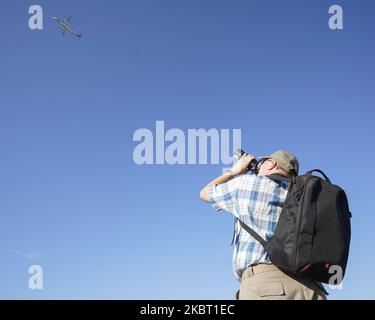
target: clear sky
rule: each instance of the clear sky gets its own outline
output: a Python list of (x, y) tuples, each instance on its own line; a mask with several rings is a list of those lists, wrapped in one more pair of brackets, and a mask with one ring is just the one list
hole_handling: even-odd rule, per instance
[[(299, 158), (302, 172), (318, 166), (346, 190), (353, 215), (351, 252), (343, 290), (330, 291), (332, 299), (375, 299), (373, 272), (375, 260), (374, 240), (375, 216), (373, 201), (375, 174), (372, 168), (374, 156), (375, 1), (369, 0), (306, 1), (222, 0), (45, 1), (0, 0), (0, 298), (33, 299), (232, 299), (239, 285), (232, 272), (230, 244), (234, 219), (225, 212), (217, 213), (198, 197), (200, 188), (221, 173), (222, 165), (136, 165), (133, 160), (133, 133), (140, 128), (147, 128), (154, 132), (156, 120), (164, 121), (167, 129), (178, 128), (186, 132), (190, 128), (242, 129), (243, 148), (257, 155), (268, 154), (278, 149), (290, 150)], [(328, 27), (328, 9), (331, 4), (341, 4), (344, 10), (344, 30), (331, 31)], [(44, 8), (44, 30), (31, 31), (28, 27), (28, 7), (38, 3)], [(44, 290), (28, 289), (28, 267), (40, 264), (44, 271)], [(72, 17), (72, 28), (84, 34), (80, 40), (69, 34), (62, 36), (52, 16), (63, 18)]]

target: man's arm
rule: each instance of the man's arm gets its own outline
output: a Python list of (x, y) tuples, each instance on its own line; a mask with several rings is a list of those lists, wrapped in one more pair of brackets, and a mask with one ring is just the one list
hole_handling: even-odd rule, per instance
[(208, 202), (207, 188), (213, 185), (221, 184), (230, 181), (232, 178), (233, 180), (234, 175), (232, 173), (228, 172), (217, 178), (212, 181), (203, 188), (200, 192), (200, 198), (204, 201)]
[(255, 157), (251, 155), (244, 155), (234, 166), (230, 171), (220, 176), (212, 181), (203, 188), (200, 192), (200, 198), (204, 201), (208, 202), (207, 188), (213, 185), (216, 185), (225, 183), (229, 181), (235, 177), (235, 176), (240, 174), (244, 174), (248, 172), (248, 166), (249, 164)]

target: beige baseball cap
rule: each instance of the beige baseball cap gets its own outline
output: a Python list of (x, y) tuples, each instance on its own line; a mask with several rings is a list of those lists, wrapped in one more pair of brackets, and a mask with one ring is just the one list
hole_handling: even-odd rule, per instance
[(267, 159), (271, 159), (275, 160), (279, 167), (285, 171), (289, 174), (290, 174), (293, 170), (296, 175), (298, 175), (299, 169), (299, 163), (296, 157), (292, 154), (288, 152), (283, 150), (279, 150), (268, 156), (262, 157), (260, 158)]

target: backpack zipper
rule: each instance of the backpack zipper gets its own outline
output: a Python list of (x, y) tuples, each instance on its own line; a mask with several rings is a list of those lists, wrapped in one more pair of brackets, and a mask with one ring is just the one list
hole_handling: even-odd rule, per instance
[(297, 257), (299, 241), (299, 232), (301, 224), (301, 218), (304, 207), (305, 197), (307, 184), (308, 184), (311, 178), (311, 176), (308, 176), (307, 180), (304, 184), (302, 201), (302, 205), (300, 210), (298, 213), (298, 225), (296, 235), (295, 257), (294, 266), (294, 270), (298, 272), (297, 265)]

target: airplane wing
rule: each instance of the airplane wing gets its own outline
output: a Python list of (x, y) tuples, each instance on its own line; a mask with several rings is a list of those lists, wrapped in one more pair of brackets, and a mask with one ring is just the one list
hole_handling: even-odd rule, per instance
[(69, 23), (70, 23), (72, 17), (70, 16), (69, 16), (66, 21)]
[(62, 36), (64, 36), (66, 31), (65, 29), (62, 29)]

